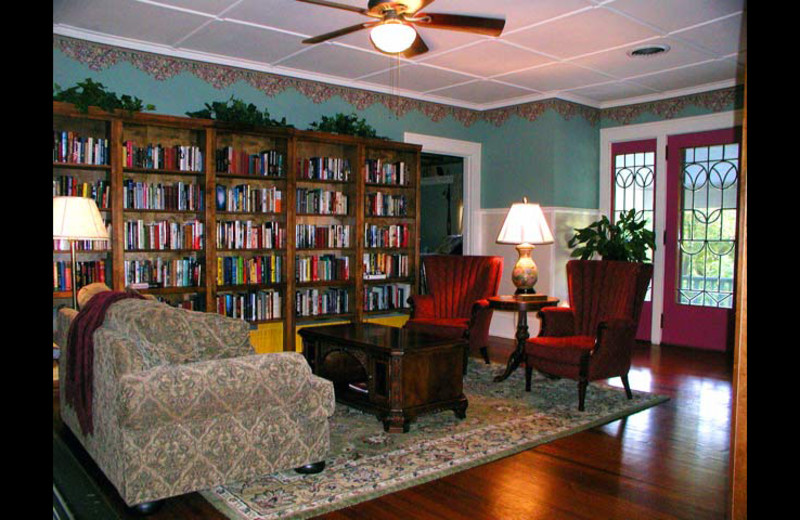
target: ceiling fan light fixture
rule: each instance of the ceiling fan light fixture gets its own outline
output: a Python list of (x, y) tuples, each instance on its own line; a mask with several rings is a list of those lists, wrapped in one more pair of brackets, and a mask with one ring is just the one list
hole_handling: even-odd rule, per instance
[(388, 20), (372, 28), (370, 32), (370, 37), (375, 46), (384, 52), (392, 54), (402, 52), (408, 49), (413, 43), (417, 36), (415, 29), (410, 25), (395, 19), (393, 20)]

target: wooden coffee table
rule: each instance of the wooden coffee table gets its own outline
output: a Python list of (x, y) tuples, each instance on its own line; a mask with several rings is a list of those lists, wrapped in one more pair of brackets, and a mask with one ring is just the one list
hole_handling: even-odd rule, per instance
[(463, 357), (469, 343), (462, 339), (443, 338), (410, 330), (369, 323), (359, 323), (304, 328), (298, 331), (303, 340), (303, 352), (314, 374), (333, 381), (337, 401), (375, 415), (384, 422), (384, 429), (391, 433), (407, 432), (411, 421), (421, 414), (453, 409), (458, 418), (465, 419), (468, 402), (463, 392)]

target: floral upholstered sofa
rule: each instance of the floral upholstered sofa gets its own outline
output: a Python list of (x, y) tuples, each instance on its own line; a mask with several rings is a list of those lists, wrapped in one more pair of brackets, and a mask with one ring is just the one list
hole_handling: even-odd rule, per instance
[(84, 433), (74, 408), (68, 404), (63, 392), (67, 375), (67, 331), (77, 312), (71, 309), (60, 309), (55, 340), (64, 350), (59, 360), (61, 417), (130, 507), (168, 497), (286, 469), (320, 470), (329, 448), (329, 419), (335, 407), (332, 383), (313, 375), (305, 359), (298, 353), (255, 354), (249, 342), (249, 326), (243, 322), (217, 315), (177, 309), (150, 299), (123, 299), (108, 306), (102, 325), (94, 333), (92, 416), (92, 433)]

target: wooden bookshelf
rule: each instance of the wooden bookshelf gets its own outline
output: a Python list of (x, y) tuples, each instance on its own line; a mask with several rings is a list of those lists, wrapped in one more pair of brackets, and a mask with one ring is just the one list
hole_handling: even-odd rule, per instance
[[(78, 252), (78, 261), (103, 259), (106, 266), (106, 284), (120, 291), (126, 284), (126, 261), (176, 261), (189, 258), (202, 269), (197, 285), (181, 286), (172, 284), (142, 290), (177, 305), (190, 298), (199, 310), (218, 313), (218, 302), (271, 294), (280, 296), (279, 315), (248, 319), (253, 327), (283, 325), (281, 350), (296, 351), (296, 327), (332, 322), (357, 321), (408, 312), (405, 306), (366, 310), (364, 294), (378, 287), (404, 287), (403, 300), (417, 291), (419, 262), (419, 204), (420, 146), (409, 144), (292, 129), (243, 126), (201, 119), (149, 114), (107, 113), (94, 108), (83, 114), (69, 104), (53, 102), (54, 130), (108, 140), (108, 151), (102, 164), (80, 164), (54, 156), (54, 195), (70, 183), (101, 188), (107, 192), (107, 203), (100, 208), (111, 229), (110, 247)], [(203, 225), (202, 247), (159, 249), (148, 242), (139, 248), (126, 247), (128, 231), (139, 223), (163, 222), (180, 225), (194, 220)], [(364, 258), (371, 254), (402, 256), (403, 270), (386, 273), (386, 278), (365, 280)], [(283, 244), (230, 244), (232, 230), (245, 228), (249, 227), (277, 235), (274, 229), (283, 229)], [(298, 295), (336, 293), (343, 305), (331, 306), (327, 314), (297, 312)], [(298, 277), (296, 269), (314, 261), (327, 267), (344, 265), (346, 259), (349, 275), (345, 280), (338, 272), (331, 279)], [(379, 230), (404, 229), (404, 242), (376, 245), (365, 241), (365, 226)], [(176, 166), (167, 151), (177, 146), (192, 147), (192, 167)], [(72, 293), (65, 287), (55, 287), (54, 305), (66, 302)], [(175, 194), (191, 191), (191, 207), (174, 206)], [(54, 261), (69, 261), (69, 250), (56, 250), (54, 243)], [(153, 163), (141, 159), (154, 155), (170, 159)], [(304, 241), (312, 227), (316, 242)], [(375, 200), (388, 203), (375, 212)], [(348, 229), (348, 242), (342, 242), (343, 229)], [(159, 206), (161, 199), (170, 201), (169, 206)], [(327, 233), (330, 240), (322, 242), (319, 237)], [(376, 175), (378, 163), (385, 170)]]

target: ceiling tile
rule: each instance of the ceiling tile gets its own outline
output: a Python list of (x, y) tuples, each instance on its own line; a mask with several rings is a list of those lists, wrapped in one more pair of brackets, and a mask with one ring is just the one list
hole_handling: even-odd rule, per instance
[(720, 60), (645, 76), (631, 79), (635, 82), (659, 91), (666, 91), (690, 88), (712, 83), (732, 80), (736, 79), (740, 65), (733, 59)]
[(611, 82), (613, 83), (602, 84), (584, 88), (578, 88), (566, 91), (567, 93), (576, 95), (587, 98), (599, 103), (641, 96), (656, 93), (653, 89), (627, 82)]
[(495, 79), (543, 92), (556, 91), (574, 88), (591, 84), (608, 82), (612, 78), (568, 63), (555, 63), (495, 78)]
[(319, 44), (306, 48), (306, 50), (276, 64), (279, 66), (345, 78), (353, 79), (389, 68), (395, 61), (392, 57), (330, 44)]
[(737, 12), (742, 11), (745, 0), (617, 0), (607, 5), (610, 9), (623, 12), (645, 22), (669, 32), (675, 31)]
[(209, 17), (127, 0), (84, 0), (63, 3), (58, 10), (58, 18), (54, 18), (54, 22), (94, 32), (163, 45), (173, 45), (186, 35), (211, 20)]
[(618, 14), (602, 8), (596, 8), (507, 35), (507, 40), (533, 50), (561, 58), (568, 58), (659, 36), (658, 32)]
[(215, 21), (193, 34), (181, 44), (182, 48), (231, 57), (265, 63), (272, 63), (291, 53), (296, 52), (304, 48), (299, 37), (265, 29), (229, 22)]
[[(277, 28), (302, 34), (309, 37), (319, 35), (363, 22), (368, 22), (372, 19), (362, 15), (339, 9), (325, 7), (292, 0), (242, 0), (223, 15), (227, 18)], [(367, 1), (359, 2), (336, 0), (337, 3), (355, 5), (365, 8)]]
[(506, 22), (504, 30), (504, 35), (523, 27), (572, 12), (587, 8), (593, 5), (587, 0), (495, 0), (491, 1), (483, 0), (438, 0), (426, 10), (430, 12), (460, 14), (474, 16), (483, 16), (497, 18), (504, 18)]
[(446, 97), (475, 104), (484, 104), (495, 103), (521, 97), (533, 95), (537, 93), (488, 80), (480, 80), (472, 83), (456, 86), (432, 92), (436, 96)]
[(395, 86), (400, 89), (422, 92), (462, 83), (474, 79), (473, 77), (455, 73), (420, 64), (407, 64), (398, 68), (396, 81), (392, 79), (392, 71), (387, 70), (358, 80), (390, 87)]
[(553, 61), (544, 56), (495, 40), (490, 40), (427, 59), (425, 62), (452, 70), (485, 77), (503, 74)]
[(220, 14), (239, 0), (152, 0), (147, 3), (158, 4), (162, 4), (168, 6), (216, 15)]
[(660, 38), (647, 41), (644, 45), (666, 44), (671, 48), (668, 52), (652, 56), (632, 57), (626, 54), (637, 46), (624, 47), (583, 57), (570, 61), (571, 63), (589, 68), (619, 78), (642, 75), (648, 73), (706, 61), (713, 58), (711, 54), (699, 51), (681, 41), (670, 38)]
[(746, 50), (746, 24), (742, 24), (742, 15), (737, 15), (725, 19), (674, 34), (674, 36), (705, 48), (719, 56), (726, 56)]

